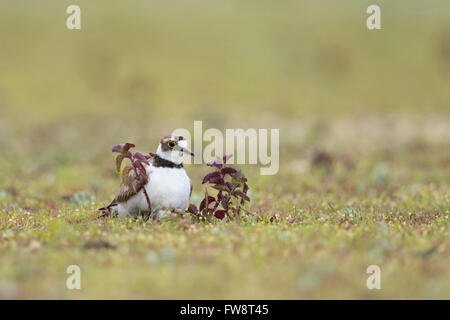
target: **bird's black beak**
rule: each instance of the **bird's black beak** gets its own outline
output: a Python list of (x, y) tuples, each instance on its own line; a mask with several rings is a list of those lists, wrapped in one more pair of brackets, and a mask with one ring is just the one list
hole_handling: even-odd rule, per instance
[(181, 148), (181, 150), (185, 153), (189, 155), (194, 156), (194, 153), (188, 149), (186, 148)]

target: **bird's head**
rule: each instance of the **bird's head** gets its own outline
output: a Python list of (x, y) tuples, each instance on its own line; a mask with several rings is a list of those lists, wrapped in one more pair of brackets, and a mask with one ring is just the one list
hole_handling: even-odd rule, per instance
[(187, 147), (187, 141), (181, 136), (164, 136), (160, 141), (156, 154), (160, 157), (176, 164), (181, 164), (183, 159), (183, 154), (185, 153), (194, 157), (194, 153), (190, 151)]

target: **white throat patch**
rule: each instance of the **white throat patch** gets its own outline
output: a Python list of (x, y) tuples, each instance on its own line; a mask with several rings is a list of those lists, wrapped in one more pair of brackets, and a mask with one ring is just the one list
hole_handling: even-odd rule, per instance
[(164, 159), (172, 162), (176, 164), (181, 164), (183, 160), (183, 152), (181, 151), (175, 150), (163, 151), (161, 147), (161, 145), (159, 145), (156, 154), (159, 156)]

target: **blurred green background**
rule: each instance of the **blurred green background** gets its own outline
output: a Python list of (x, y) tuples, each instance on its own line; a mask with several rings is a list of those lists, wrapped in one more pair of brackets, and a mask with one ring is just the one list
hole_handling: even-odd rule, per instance
[[(126, 110), (136, 118), (150, 121), (156, 118), (173, 119), (218, 117), (238, 113), (237, 117), (249, 117), (265, 113), (275, 113), (278, 117), (301, 118), (311, 115), (371, 114), (448, 112), (450, 53), (450, 4), (446, 1), (378, 1), (382, 9), (382, 30), (369, 32), (365, 25), (367, 7), (371, 1), (267, 1), (130, 1), (125, 4), (120, 1), (1, 1), (1, 96), (2, 116), (13, 121), (24, 121), (37, 125), (43, 117), (49, 122), (68, 121), (72, 123), (82, 117), (103, 121), (107, 118), (123, 118)], [(80, 5), (82, 12), (82, 28), (79, 32), (65, 29), (66, 7), (73, 3)]]
[[(11, 171), (18, 155), (31, 161), (23, 170), (40, 170), (40, 159), (88, 165), (93, 161), (103, 161), (110, 146), (125, 141), (133, 141), (145, 151), (153, 151), (160, 137), (180, 127), (192, 130), (194, 120), (203, 120), (203, 128), (281, 128), (281, 161), (300, 156), (282, 150), (302, 151), (305, 144), (325, 145), (338, 149), (349, 144), (348, 138), (372, 138), (365, 135), (387, 134), (387, 138), (409, 140), (418, 135), (442, 144), (448, 136), (450, 89), (450, 4), (446, 1), (379, 1), (382, 11), (382, 30), (369, 31), (366, 27), (366, 9), (371, 1), (296, 1), (264, 1), (129, 1), (125, 4), (120, 1), (3, 1), (0, 5), (0, 115), (1, 119), (0, 146), (6, 159), (0, 179), (1, 184), (11, 184)], [(66, 29), (66, 7), (74, 3), (81, 7), (82, 30)], [(337, 139), (335, 131), (345, 136)], [(365, 139), (361, 145), (370, 147)]]
[[(96, 205), (108, 202), (118, 187), (110, 146), (126, 141), (135, 142), (140, 151), (155, 151), (159, 138), (177, 128), (193, 129), (193, 120), (203, 120), (203, 128), (280, 128), (280, 174), (261, 178), (256, 168), (247, 168), (255, 198), (254, 209), (267, 214), (296, 205), (304, 208), (318, 206), (327, 201), (350, 203), (381, 195), (380, 204), (408, 200), (411, 194), (402, 187), (413, 185), (424, 197), (409, 205), (430, 212), (438, 208), (448, 213), (450, 115), (450, 2), (445, 0), (421, 1), (376, 1), (381, 8), (382, 30), (369, 31), (366, 27), (366, 8), (375, 1), (229, 0), (191, 1), (48, 1), (2, 0), (0, 4), (0, 196), (4, 217), (14, 209), (31, 211), (48, 210), (57, 216), (62, 208), (74, 208), (73, 199), (85, 193), (97, 203), (87, 210), (93, 214)], [(81, 30), (68, 30), (66, 9), (71, 3), (81, 6)], [(14, 274), (18, 280), (25, 271), (13, 271), (8, 267), (17, 264), (16, 255), (4, 248), (4, 275)], [(23, 297), (66, 297), (64, 291), (50, 294), (37, 285), (34, 292), (27, 295), (28, 283), (17, 294)], [(311, 293), (288, 290), (272, 295), (261, 290), (262, 297), (320, 297), (318, 290)], [(203, 166), (189, 166), (188, 171), (195, 183), (208, 169)], [(192, 291), (189, 286), (180, 291), (176, 288), (152, 297), (172, 297)], [(213, 297), (233, 297), (239, 290), (233, 287)], [(341, 164), (334, 172), (326, 171), (330, 158)], [(216, 288), (212, 285), (194, 297), (207, 297)], [(245, 297), (259, 297), (255, 286)], [(445, 221), (439, 228), (440, 234), (448, 235)], [(97, 297), (107, 296), (107, 291), (97, 287)], [(202, 189), (198, 182), (194, 184), (197, 197)], [(442, 297), (442, 288), (430, 297)], [(448, 263), (448, 253), (440, 263)], [(334, 291), (331, 297), (343, 297)], [(394, 290), (389, 297), (399, 297)]]

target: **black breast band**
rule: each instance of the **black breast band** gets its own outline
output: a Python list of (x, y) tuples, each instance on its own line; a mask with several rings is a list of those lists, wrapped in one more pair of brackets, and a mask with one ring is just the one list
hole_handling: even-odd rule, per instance
[(176, 164), (168, 160), (164, 159), (157, 155), (155, 155), (155, 156), (153, 159), (153, 166), (157, 167), (174, 168), (183, 168), (183, 164), (182, 163), (178, 164)]

